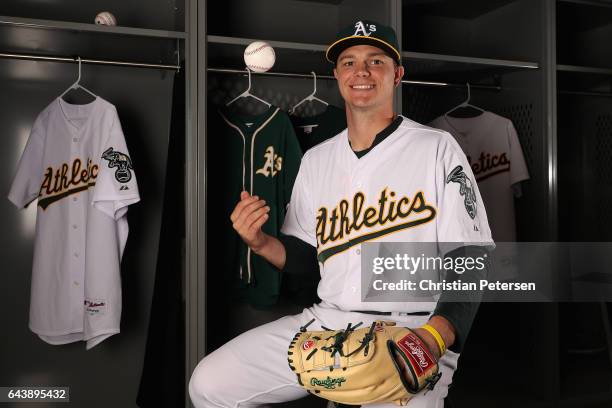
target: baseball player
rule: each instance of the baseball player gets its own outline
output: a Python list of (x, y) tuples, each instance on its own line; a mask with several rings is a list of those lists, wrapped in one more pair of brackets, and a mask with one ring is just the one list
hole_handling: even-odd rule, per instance
[(34, 124), (9, 193), (9, 200), (21, 209), (37, 198), (37, 214), (32, 277), (29, 328), (45, 342), (56, 345), (85, 340), (87, 350), (120, 331), (121, 299), (120, 264), (128, 233), (127, 212), (128, 206), (139, 201), (139, 194), (132, 164), (115, 107), (98, 96), (93, 102), (85, 105), (72, 105), (58, 97), (40, 113)]
[[(427, 302), (361, 302), (361, 245), (367, 241), (425, 242), (492, 243), (484, 207), (465, 156), (453, 138), (448, 133), (419, 124), (393, 112), (393, 94), (404, 73), (394, 30), (372, 21), (358, 21), (341, 32), (326, 52), (327, 59), (335, 65), (334, 72), (340, 92), (345, 101), (348, 129), (306, 152), (299, 169), (281, 236), (278, 240), (262, 232), (261, 227), (267, 222), (269, 209), (265, 202), (244, 192), (231, 217), (235, 228), (250, 248), (285, 273), (314, 268), (318, 266), (321, 277), (317, 295), (323, 300), (295, 316), (288, 316), (246, 332), (205, 357), (194, 370), (189, 387), (191, 399), (196, 407), (247, 407), (292, 400), (308, 395), (287, 363), (287, 344), (294, 344), (298, 328), (308, 326), (309, 331), (348, 327), (348, 323), (362, 322), (365, 327), (380, 319), (393, 320), (398, 326), (411, 327), (427, 346), (427, 352), (419, 346), (423, 360), (435, 359), (442, 375), (431, 391), (414, 395), (407, 404), (411, 407), (441, 407), (477, 307), (469, 303)], [(335, 387), (341, 379), (320, 380), (322, 386)], [(383, 402), (367, 406), (392, 407), (391, 403)], [(336, 345), (342, 345), (344, 338), (339, 338)]]

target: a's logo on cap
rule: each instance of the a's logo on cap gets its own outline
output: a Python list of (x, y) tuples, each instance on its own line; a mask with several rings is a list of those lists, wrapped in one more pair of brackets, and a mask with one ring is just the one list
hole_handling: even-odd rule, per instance
[(372, 24), (365, 24), (361, 21), (358, 21), (355, 25), (356, 30), (354, 34), (354, 36), (359, 36), (357, 35), (365, 36), (369, 36), (374, 32), (376, 31), (376, 25)]

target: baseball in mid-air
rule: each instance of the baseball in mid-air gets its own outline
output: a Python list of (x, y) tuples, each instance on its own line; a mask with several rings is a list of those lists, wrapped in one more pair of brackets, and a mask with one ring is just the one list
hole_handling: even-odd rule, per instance
[(103, 11), (103, 12), (98, 13), (95, 18), (95, 24), (100, 25), (112, 26), (116, 26), (117, 25), (117, 21), (114, 15), (111, 13), (107, 11)]
[(244, 52), (244, 60), (247, 67), (254, 72), (265, 72), (271, 69), (275, 62), (275, 51), (267, 42), (261, 41), (255, 41), (248, 45)]

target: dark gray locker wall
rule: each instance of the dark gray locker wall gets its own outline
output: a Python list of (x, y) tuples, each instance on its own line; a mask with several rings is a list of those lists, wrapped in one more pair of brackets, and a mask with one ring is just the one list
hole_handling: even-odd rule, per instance
[(612, 206), (612, 131), (612, 101), (608, 98), (568, 95), (560, 95), (558, 103), (560, 116), (559, 124), (560, 178), (563, 182), (559, 185), (560, 217), (562, 221), (559, 226), (561, 238), (568, 241), (592, 241), (609, 242), (612, 236), (612, 218), (609, 213)]
[[(244, 0), (237, 0), (229, 2), (208, 2), (208, 33), (216, 35), (229, 35), (238, 37), (301, 42), (317, 44), (324, 43), (334, 36), (337, 30), (337, 22), (339, 17), (338, 8), (332, 5), (317, 4), (315, 8), (312, 3), (305, 1), (283, 0), (260, 0), (256, 1)], [(284, 16), (300, 16), (300, 19), (288, 18)]]
[[(24, 17), (49, 20), (67, 21), (93, 24), (95, 16), (102, 11), (108, 11), (115, 15), (118, 25), (128, 27), (133, 27), (177, 31), (184, 31), (184, 0), (132, 0), (128, 1), (116, 0), (93, 1), (65, 0), (40, 1), (34, 0), (2, 0), (0, 7), (0, 15), (5, 16)], [(175, 20), (175, 15), (180, 16)]]
[[(0, 199), (0, 217), (5, 230), (0, 237), (0, 256), (4, 278), (0, 290), (0, 311), (3, 333), (0, 343), (0, 382), (3, 386), (18, 385), (42, 386), (46, 385), (71, 386), (71, 406), (86, 407), (134, 407), (139, 384), (145, 347), (158, 246), (164, 184), (173, 80), (174, 73), (134, 68), (104, 67), (83, 65), (83, 84), (117, 107), (138, 181), (142, 201), (128, 210), (130, 232), (122, 265), (123, 309), (121, 332), (87, 352), (83, 342), (60, 346), (50, 346), (28, 330), (29, 293), (36, 207), (32, 205), (27, 210), (17, 210), (6, 198)], [(19, 158), (27, 140), (31, 126), (38, 113), (76, 79), (77, 66), (73, 64), (0, 60), (0, 119), (2, 134), (0, 145), (1, 165), (0, 190), (5, 198)]]
[(353, 0), (321, 2), (286, 0), (235, 0), (222, 2), (208, 2), (208, 34), (268, 40), (290, 41), (317, 44), (328, 44), (330, 40), (334, 38), (338, 30), (360, 18), (386, 22), (389, 17), (389, 1), (376, 1), (376, 7), (368, 0)]
[(612, 8), (609, 3), (607, 5), (594, 2), (582, 4), (578, 2), (557, 2), (557, 59), (559, 64), (566, 64), (599, 67), (608, 67), (612, 65), (612, 57), (606, 47), (612, 34)]
[(532, 40), (539, 37), (538, 13), (543, 4), (539, 1), (525, 0), (500, 0), (490, 1), (468, 0), (456, 1), (446, 0), (427, 2), (416, 0), (403, 0), (403, 50), (489, 58), (530, 61), (539, 59), (539, 42)]

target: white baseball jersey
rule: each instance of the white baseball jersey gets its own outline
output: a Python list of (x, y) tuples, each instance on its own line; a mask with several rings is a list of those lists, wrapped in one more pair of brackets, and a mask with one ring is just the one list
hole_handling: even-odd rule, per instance
[(282, 232), (299, 238), (317, 248), (321, 277), (317, 292), (323, 302), (346, 311), (370, 310), (400, 312), (433, 311), (436, 302), (361, 302), (361, 245), (365, 242), (377, 240), (385, 242), (455, 242), (492, 243), (491, 236), (484, 207), (468, 162), (456, 141), (448, 133), (419, 124), (404, 117), (397, 129), (360, 158), (350, 149), (347, 130), (309, 150), (304, 156), (293, 190), (288, 212)]
[(64, 344), (85, 339), (87, 350), (120, 331), (121, 299), (120, 264), (128, 233), (126, 213), (128, 205), (139, 201), (139, 192), (122, 130), (115, 107), (99, 97), (91, 103), (84, 105), (71, 105), (58, 97), (40, 113), (34, 124), (8, 197), (17, 207), (22, 208), (38, 197), (32, 278), (29, 328), (42, 339), (51, 344)]
[(433, 127), (447, 131), (455, 138), (467, 156), (484, 200), (488, 215), (493, 237), (497, 241), (512, 242), (516, 240), (515, 212), (514, 208), (513, 185), (530, 178), (515, 128), (510, 120), (490, 112), (485, 112), (480, 115), (472, 118), (458, 118), (443, 116), (436, 119), (431, 123)]

